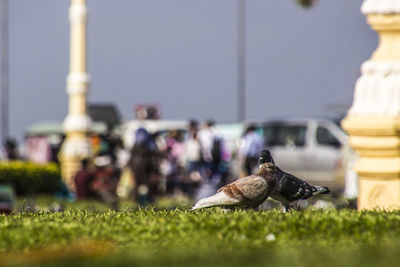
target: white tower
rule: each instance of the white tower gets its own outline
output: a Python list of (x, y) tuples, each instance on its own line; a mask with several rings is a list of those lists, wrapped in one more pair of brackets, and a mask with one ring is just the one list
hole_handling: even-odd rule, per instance
[(67, 92), (69, 96), (69, 105), (68, 114), (65, 119), (63, 125), (64, 132), (66, 133), (66, 139), (62, 147), (60, 156), (62, 177), (70, 189), (74, 189), (72, 178), (80, 166), (80, 161), (90, 155), (90, 146), (87, 139), (87, 134), (91, 124), (91, 120), (87, 113), (86, 97), (90, 80), (90, 76), (87, 72), (86, 53), (86, 36), (87, 14), (86, 0), (71, 0), (71, 6), (69, 12), (69, 19), (71, 27), (70, 34), (70, 70), (67, 79)]

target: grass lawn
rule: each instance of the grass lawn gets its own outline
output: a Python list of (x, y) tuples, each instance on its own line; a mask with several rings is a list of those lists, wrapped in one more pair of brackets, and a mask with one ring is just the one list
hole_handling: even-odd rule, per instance
[(260, 212), (252, 211), (225, 212), (219, 209), (212, 209), (194, 212), (186, 210), (155, 211), (151, 209), (137, 210), (129, 209), (120, 212), (73, 209), (69, 209), (63, 212), (18, 213), (10, 216), (0, 216), (0, 265), (20, 264), (30, 266), (69, 266), (79, 264), (79, 266), (168, 266), (306, 266), (398, 266), (400, 253), (400, 212), (360, 212), (352, 210), (328, 211), (314, 210), (301, 211), (284, 214), (277, 210)]

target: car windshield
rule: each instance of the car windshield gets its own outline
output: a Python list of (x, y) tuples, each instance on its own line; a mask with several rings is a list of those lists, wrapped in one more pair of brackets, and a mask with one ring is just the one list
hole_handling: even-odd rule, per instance
[(341, 143), (340, 142), (327, 128), (319, 126), (317, 129), (316, 136), (317, 143), (321, 145), (326, 145), (331, 146), (340, 147)]
[(1, 193), (0, 194), (0, 203), (5, 203), (3, 202), (8, 203), (12, 201), (12, 200), (11, 196), (9, 194)]
[(263, 131), (266, 146), (278, 146), (297, 147), (305, 146), (306, 126), (300, 125), (265, 125)]

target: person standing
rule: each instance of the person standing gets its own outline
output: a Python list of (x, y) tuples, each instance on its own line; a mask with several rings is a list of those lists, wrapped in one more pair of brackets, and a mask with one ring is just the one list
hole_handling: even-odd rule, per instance
[(99, 156), (95, 158), (95, 165), (96, 169), (94, 173), (94, 177), (91, 184), (91, 188), (94, 192), (96, 197), (100, 200), (108, 204), (116, 211), (118, 207), (118, 199), (116, 194), (116, 190), (118, 183), (118, 177), (114, 167), (112, 164), (111, 156), (107, 155), (102, 155), (104, 156)]
[(213, 144), (215, 137), (216, 139), (216, 134), (214, 128), (214, 121), (210, 120), (205, 123), (205, 124), (202, 129), (198, 132), (198, 136), (202, 149), (202, 157), (205, 163), (210, 163), (213, 161), (212, 152)]
[(214, 128), (214, 121), (208, 120), (204, 126), (198, 133), (198, 137), (200, 144), (202, 154), (202, 184), (196, 193), (195, 200), (207, 197), (213, 194), (217, 191), (218, 187), (226, 176), (227, 172), (225, 155), (226, 157), (225, 147), (223, 138), (219, 136), (216, 132)]
[(20, 157), (19, 158), (18, 147), (17, 143), (14, 139), (8, 138), (4, 143), (5, 154), (5, 158), (10, 161), (18, 160)]
[(262, 137), (256, 132), (256, 128), (254, 125), (250, 125), (246, 130), (244, 136), (242, 137), (239, 149), (239, 155), (244, 163), (244, 169), (246, 173), (246, 176), (251, 175), (258, 166), (259, 154), (263, 148), (264, 141)]
[(135, 143), (131, 151), (130, 159), (128, 163), (134, 176), (135, 182), (134, 194), (137, 202), (143, 205), (154, 202), (156, 196), (158, 191), (159, 177), (160, 177), (159, 168), (161, 160), (160, 154), (157, 150), (157, 146), (152, 135), (148, 131), (143, 128), (139, 128), (135, 134)]
[(196, 189), (201, 181), (202, 154), (201, 146), (199, 140), (197, 131), (193, 131), (189, 132), (190, 136), (184, 143), (184, 152), (182, 156), (183, 158), (182, 162), (185, 162), (186, 174), (183, 185), (183, 191), (193, 197)]
[(184, 151), (184, 146), (182, 138), (182, 134), (175, 130), (170, 131), (166, 140), (167, 147), (166, 154), (170, 169), (168, 174), (166, 176), (166, 193), (169, 195), (174, 195), (179, 192), (182, 179), (182, 171), (184, 166), (181, 161), (182, 155)]
[(89, 170), (88, 165), (89, 162), (88, 159), (83, 159), (81, 162), (81, 167), (79, 171), (75, 174), (74, 179), (76, 193), (76, 197), (79, 199), (86, 199), (91, 198), (94, 196), (93, 192), (90, 187), (91, 184), (94, 178), (94, 174)]

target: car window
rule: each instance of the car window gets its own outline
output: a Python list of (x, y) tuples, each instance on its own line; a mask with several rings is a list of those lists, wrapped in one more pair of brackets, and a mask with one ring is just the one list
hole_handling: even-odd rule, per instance
[(267, 146), (276, 146), (297, 147), (301, 147), (305, 145), (306, 130), (306, 126), (296, 125), (276, 125), (272, 126), (264, 126), (264, 136), (265, 142)]
[(4, 193), (0, 193), (0, 202), (10, 203), (12, 200), (10, 195)]
[(340, 147), (341, 145), (341, 143), (339, 141), (327, 128), (319, 126), (317, 129), (316, 136), (317, 143), (321, 145), (326, 145), (336, 147)]

